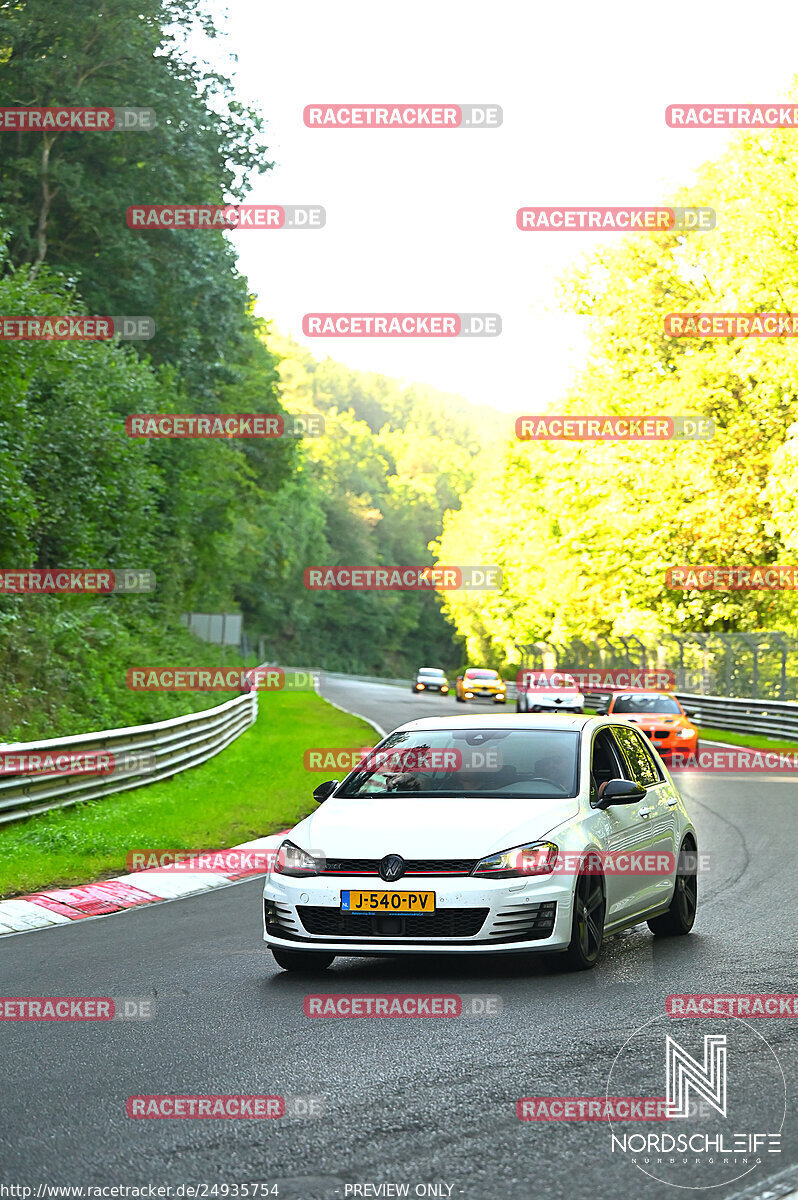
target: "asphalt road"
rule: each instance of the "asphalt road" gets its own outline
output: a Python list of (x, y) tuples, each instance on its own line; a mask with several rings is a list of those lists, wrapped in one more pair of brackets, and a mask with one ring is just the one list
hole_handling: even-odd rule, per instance
[[(437, 1185), (437, 1195), (483, 1200), (676, 1196), (674, 1188), (650, 1178), (611, 1147), (606, 1123), (522, 1123), (515, 1115), (520, 1096), (604, 1096), (618, 1051), (635, 1030), (662, 1013), (670, 993), (798, 993), (798, 917), (794, 900), (796, 783), (772, 776), (695, 776), (683, 781), (704, 849), (712, 854), (711, 872), (702, 877), (698, 921), (690, 938), (654, 941), (645, 927), (609, 939), (595, 971), (569, 976), (538, 960), (393, 961), (341, 959), (314, 983), (279, 972), (260, 942), (260, 880), (118, 915), (1, 939), (0, 966), (3, 995), (154, 997), (157, 1011), (151, 1022), (74, 1023), (4, 1022), (0, 1031), (0, 1138), (4, 1184), (113, 1185), (269, 1182), (288, 1200), (341, 1200), (348, 1195), (390, 1195), (380, 1184)], [(310, 1020), (303, 1015), (302, 1000), (309, 991), (490, 993), (502, 999), (500, 1016), (465, 1020)], [(131, 1094), (210, 1094), (322, 1097), (323, 1116), (272, 1121), (130, 1120), (124, 1103)], [(767, 1039), (785, 1071), (788, 1113), (781, 1150), (744, 1178), (713, 1190), (713, 1196), (782, 1196), (798, 1188), (796, 1019), (751, 1021)], [(328, 680), (329, 698), (389, 728), (419, 714), (464, 712), (450, 698), (418, 697), (393, 687)], [(737, 1112), (753, 1130), (762, 1128), (771, 1080), (758, 1073), (754, 1060), (732, 1072), (728, 1074)], [(649, 1067), (664, 1091), (660, 1042), (652, 1034)]]

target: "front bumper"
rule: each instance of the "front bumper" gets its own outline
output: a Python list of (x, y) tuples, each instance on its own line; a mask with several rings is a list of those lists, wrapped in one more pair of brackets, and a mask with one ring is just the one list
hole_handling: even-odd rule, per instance
[(664, 758), (670, 758), (677, 752), (685, 756), (695, 756), (697, 752), (697, 736), (690, 738), (682, 738), (677, 736), (676, 732), (668, 732), (667, 736), (653, 736), (656, 731), (639, 726), (638, 728)]
[(554, 701), (549, 697), (541, 696), (527, 697), (525, 703), (528, 712), (534, 707), (543, 712), (555, 713), (559, 712), (582, 713), (584, 705), (584, 699), (579, 697), (568, 698), (559, 702)]
[[(373, 876), (295, 878), (268, 874), (263, 889), (263, 937), (267, 945), (285, 949), (310, 949), (352, 956), (391, 956), (407, 954), (426, 954), (547, 952), (566, 949), (571, 937), (573, 879), (562, 876), (538, 876), (525, 879), (487, 880), (471, 877), (411, 876), (392, 886)], [(406, 916), (342, 913), (340, 892), (345, 889), (371, 889), (391, 892), (434, 891), (436, 899), (435, 914)]]

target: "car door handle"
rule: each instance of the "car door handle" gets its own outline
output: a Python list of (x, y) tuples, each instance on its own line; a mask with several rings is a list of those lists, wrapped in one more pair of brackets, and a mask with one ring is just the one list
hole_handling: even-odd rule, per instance
[(652, 811), (652, 809), (648, 807), (638, 809), (638, 815), (642, 818), (650, 818)]
[(679, 802), (677, 798), (672, 797), (667, 799), (666, 803), (669, 808), (673, 808), (677, 807)]

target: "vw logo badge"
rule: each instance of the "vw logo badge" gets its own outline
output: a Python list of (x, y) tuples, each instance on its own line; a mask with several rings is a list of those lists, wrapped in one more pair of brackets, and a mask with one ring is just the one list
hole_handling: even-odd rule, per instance
[(388, 882), (397, 880), (402, 877), (405, 871), (405, 863), (402, 857), (396, 854), (391, 854), (385, 856), (381, 861), (379, 867), (379, 875), (384, 881)]

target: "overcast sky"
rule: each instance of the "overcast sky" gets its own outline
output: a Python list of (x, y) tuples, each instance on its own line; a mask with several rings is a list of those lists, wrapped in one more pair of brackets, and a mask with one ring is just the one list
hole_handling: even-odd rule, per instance
[[(523, 205), (657, 205), (672, 190), (690, 181), (695, 166), (721, 152), (732, 132), (668, 129), (663, 115), (669, 102), (770, 102), (784, 97), (798, 71), (798, 5), (778, 0), (757, 13), (739, 0), (721, 5), (685, 5), (684, 9), (619, 1), (555, 3), (457, 0), (406, 0), (400, 5), (363, 0), (310, 0), (277, 4), (262, 0), (227, 0), (226, 42), (211, 45), (237, 55), (236, 77), (241, 98), (259, 104), (268, 122), (270, 156), (277, 166), (257, 182), (247, 201), (324, 205), (328, 223), (323, 231), (250, 231), (234, 235), (242, 268), (259, 298), (258, 311), (309, 345), (315, 354), (408, 380), (420, 380), (515, 414), (555, 405), (584, 354), (581, 325), (558, 309), (556, 278), (599, 239), (618, 239), (618, 233), (521, 233), (515, 227), (515, 211)], [(503, 334), (493, 339), (314, 339), (301, 336), (301, 316), (308, 311), (496, 311), (503, 317)], [(307, 129), (302, 122), (306, 103), (397, 102), (498, 103), (505, 116), (500, 129), (356, 130)]]

